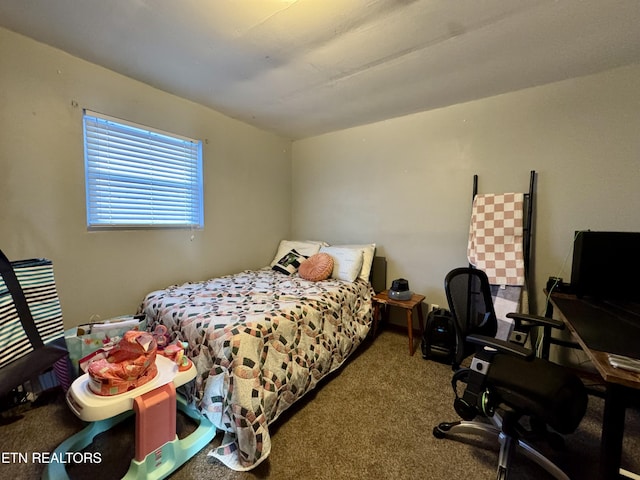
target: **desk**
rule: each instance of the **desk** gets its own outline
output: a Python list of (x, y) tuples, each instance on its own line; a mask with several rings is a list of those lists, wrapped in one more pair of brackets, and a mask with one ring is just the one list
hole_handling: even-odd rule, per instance
[[(601, 478), (606, 479), (619, 478), (620, 465), (626, 408), (633, 397), (637, 395), (640, 388), (640, 374), (612, 367), (609, 363), (607, 354), (612, 352), (594, 349), (594, 345), (601, 348), (608, 343), (613, 346), (619, 338), (632, 338), (634, 342), (638, 342), (640, 329), (640, 324), (635, 325), (630, 322), (624, 322), (616, 312), (566, 294), (552, 294), (550, 300), (559, 315), (591, 361), (607, 385), (601, 439)], [(613, 324), (618, 324), (619, 328), (607, 328)], [(596, 331), (598, 338), (594, 338)]]
[(422, 303), (425, 299), (425, 295), (413, 294), (411, 298), (407, 300), (399, 300), (393, 299), (388, 296), (389, 291), (386, 290), (377, 294), (373, 298), (374, 306), (373, 335), (375, 336), (377, 332), (378, 318), (381, 305), (388, 307), (398, 307), (406, 310), (408, 334), (409, 338), (409, 352), (412, 357), (414, 353), (413, 326), (413, 310), (417, 308), (419, 321), (420, 335), (424, 332), (424, 320), (422, 308)]

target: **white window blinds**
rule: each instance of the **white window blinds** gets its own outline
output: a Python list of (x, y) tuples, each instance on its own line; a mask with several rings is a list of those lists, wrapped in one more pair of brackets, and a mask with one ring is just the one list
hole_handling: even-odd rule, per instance
[(85, 110), (84, 117), (84, 135), (87, 217), (88, 227), (180, 227), (203, 228), (202, 142), (158, 131)]

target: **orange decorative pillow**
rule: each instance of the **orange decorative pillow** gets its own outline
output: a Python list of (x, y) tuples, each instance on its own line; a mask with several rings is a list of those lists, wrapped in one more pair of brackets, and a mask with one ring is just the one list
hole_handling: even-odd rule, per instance
[(318, 281), (326, 279), (330, 277), (332, 273), (334, 264), (333, 258), (328, 253), (318, 253), (311, 256), (300, 264), (298, 274), (304, 279), (312, 281)]

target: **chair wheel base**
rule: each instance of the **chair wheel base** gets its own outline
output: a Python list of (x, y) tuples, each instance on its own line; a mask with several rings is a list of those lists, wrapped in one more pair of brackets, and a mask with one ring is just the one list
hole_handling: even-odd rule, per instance
[(453, 428), (455, 426), (460, 424), (460, 422), (444, 422), (442, 423), (441, 423), (433, 429), (433, 436), (439, 439), (445, 438), (447, 432)]
[(496, 480), (506, 480), (507, 478), (507, 470), (503, 467), (499, 466), (497, 472)]

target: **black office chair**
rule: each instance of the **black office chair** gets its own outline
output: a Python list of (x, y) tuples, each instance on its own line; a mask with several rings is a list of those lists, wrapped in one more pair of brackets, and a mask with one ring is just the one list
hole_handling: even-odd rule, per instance
[[(453, 405), (463, 421), (439, 424), (432, 432), (438, 439), (457, 433), (486, 433), (497, 436), (501, 445), (496, 479), (503, 480), (509, 477), (512, 457), (518, 447), (528, 457), (558, 479), (569, 479), (563, 471), (527, 442), (527, 437), (542, 425), (550, 427), (560, 434), (575, 432), (587, 408), (587, 392), (582, 382), (578, 377), (559, 365), (535, 357), (534, 352), (514, 343), (496, 339), (497, 323), (487, 276), (483, 271), (471, 268), (456, 268), (445, 277), (445, 289), (450, 309), (456, 321), (457, 344), (454, 365), (457, 369), (451, 381), (456, 397)], [(516, 329), (524, 330), (526, 326), (541, 325), (559, 326), (560, 321), (531, 315), (509, 314), (514, 320)], [(475, 352), (469, 368), (459, 368), (463, 360)], [(478, 416), (486, 417), (485, 421), (471, 421)], [(460, 384), (464, 384), (464, 394), (459, 396)]]

